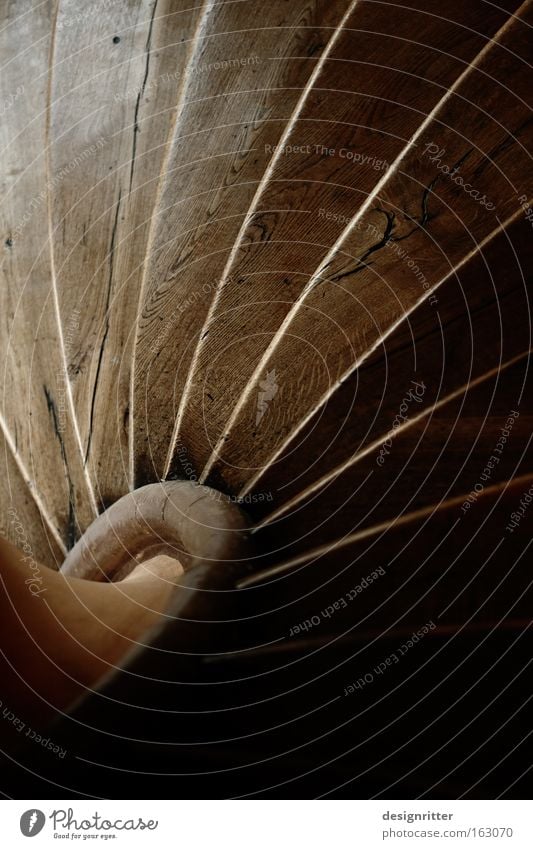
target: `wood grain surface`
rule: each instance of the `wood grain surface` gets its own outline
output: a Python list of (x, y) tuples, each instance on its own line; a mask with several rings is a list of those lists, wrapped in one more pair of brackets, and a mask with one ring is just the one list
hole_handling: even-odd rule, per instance
[[(436, 305), (426, 298), (387, 336), (383, 338), (379, 346), (349, 377), (286, 446), (273, 463), (259, 472), (249, 494), (271, 493), (279, 511), (287, 504), (328, 480), (333, 480), (341, 469), (356, 461), (360, 453), (387, 439), (405, 396), (417, 381), (425, 384), (417, 402), (411, 404), (406, 420), (400, 422), (400, 428), (409, 427), (414, 415), (430, 414), (436, 404), (440, 405), (456, 395), (462, 396), (470, 384), (530, 350), (531, 338), (529, 322), (518, 322), (517, 315), (529, 315), (531, 293), (528, 273), (533, 247), (528, 223), (519, 213), (508, 229), (498, 232), (476, 253), (441, 284)], [(257, 515), (264, 515), (270, 505), (255, 498)], [(503, 271), (496, 276), (494, 270), (501, 260)]]
[[(218, 330), (215, 316), (202, 349), (194, 381), (202, 395), (191, 399), (188, 405), (190, 428), (183, 437), (199, 467), (208, 473), (218, 454), (234, 463), (230, 441), (238, 442), (241, 450), (254, 443), (258, 385), (277, 364), (268, 351), (282, 339), (290, 343), (293, 326), (286, 323), (305, 293), (310, 292), (329, 253), (362, 213), (380, 182), (396, 180), (400, 162), (407, 158), (433, 111), (438, 118), (451, 97), (450, 87), (475, 75), (470, 62), (482, 60), (481, 51), (490, 51), (491, 43), (484, 37), (426, 12), (405, 14), (400, 6), (392, 15), (389, 7), (378, 9), (372, 4), (358, 4), (291, 130), (287, 143), (298, 151), (280, 157), (261, 199), (262, 212), (253, 217), (230, 272), (231, 279), (249, 280), (248, 285), (238, 288), (230, 282), (222, 288), (217, 302)], [(495, 11), (482, 19), (486, 35), (495, 35), (499, 29), (509, 27), (507, 14)], [(371, 222), (378, 230), (359, 253), (381, 241), (387, 220), (386, 216), (373, 210)], [(388, 33), (395, 48), (392, 68), (379, 62)], [(306, 359), (323, 343), (315, 327), (303, 337), (310, 346)], [(347, 264), (343, 254), (338, 269), (329, 261), (325, 283)], [(298, 367), (302, 352), (292, 352), (288, 362)], [(350, 339), (342, 339), (346, 357), (353, 356)], [(416, 19), (422, 37), (414, 43), (411, 38)], [(322, 292), (311, 292), (309, 303), (319, 297), (323, 311)], [(336, 297), (337, 310), (345, 314), (345, 305)], [(347, 158), (346, 153), (367, 158), (356, 161)], [(461, 5), (456, 14), (473, 14)], [(294, 418), (296, 422), (302, 402), (299, 398)], [(350, 314), (352, 332), (359, 327)], [(228, 345), (227, 340), (239, 338), (239, 344)], [(348, 243), (342, 247), (357, 256)], [(216, 393), (216, 384), (224, 386), (224, 391)], [(327, 217), (327, 213), (336, 214), (337, 220)], [(328, 326), (327, 343), (332, 335)], [(357, 56), (356, 71), (352, 59)]]
[(19, 4), (3, 4), (0, 13), (0, 54), (2, 58), (1, 89), (4, 114), (0, 123), (0, 178), (2, 189), (0, 212), (2, 239), (2, 284), (0, 288), (0, 308), (2, 319), (0, 346), (2, 364), (1, 393), (1, 418), (5, 434), (26, 482), (35, 490), (58, 539), (65, 547), (70, 547), (97, 514), (91, 485), (86, 477), (76, 423), (71, 408), (64, 352), (56, 306), (54, 272), (49, 241), (48, 196), (49, 175), (46, 158), (47, 96), (49, 56), (53, 26), (53, 3), (40, 3), (36, 9), (33, 3), (25, 1)]
[(77, 318), (68, 353), (68, 367), (86, 465), (101, 506), (106, 507), (130, 488), (130, 387), (138, 305), (150, 237), (152, 216), (157, 201), (169, 134), (174, 126), (183, 91), (183, 82), (195, 43), (195, 34), (204, 12), (200, 3), (145, 0), (127, 4), (98, 1), (87, 15), (64, 3), (59, 3), (51, 76), (50, 169), (56, 176), (52, 191), (53, 244), (60, 312), (65, 334)]
[[(344, 0), (300, 0), (265, 4), (256, 0), (222, 4), (211, 7), (197, 42), (194, 63), (187, 78), (183, 105), (174, 131), (161, 198), (154, 220), (154, 241), (147, 262), (147, 275), (136, 348), (134, 406), (134, 448), (137, 484), (167, 475), (184, 438), (188, 446), (189, 433), (181, 434), (179, 424), (195, 400), (195, 351), (206, 329), (204, 322), (249, 210), (263, 181), (268, 181), (273, 159), (305, 92), (337, 32), (336, 28), (350, 4)], [(235, 277), (236, 292), (244, 293), (239, 280)]]
[(50, 519), (45, 506), (41, 501), (32, 483), (26, 480), (13, 454), (12, 448), (2, 434), (0, 438), (0, 536), (22, 551), (25, 557), (29, 557), (28, 563), (38, 572), (40, 564), (57, 570), (64, 559), (66, 547)]
[[(448, 474), (417, 491), (425, 464), (436, 460), (448, 437), (483, 453), (504, 415), (490, 406), (454, 426), (455, 416), (476, 392), (510, 409), (517, 369), (529, 380), (531, 231), (526, 208), (533, 197), (531, 174), (530, 2), (450, 4), (444, 13), (437, 0), (385, 4), (361, 0), (275, 0), (267, 5), (255, 0), (135, 0), (121, 5), (101, 0), (81, 9), (67, 0), (40, 3), (5, 6), (0, 35), (2, 71), (2, 305), (4, 366), (0, 423), (8, 472), (59, 551), (68, 550), (96, 516), (137, 486), (164, 479), (199, 479), (245, 503), (261, 541), (282, 528), (284, 545), (310, 521), (314, 544), (375, 518), (364, 516), (354, 488), (384, 441), (396, 448), (367, 498), (389, 515), (408, 508), (414, 486), (419, 505), (446, 494)], [(423, 381), (424, 392), (399, 428), (392, 427), (408, 388)], [(347, 496), (356, 507), (340, 510), (321, 528), (333, 486), (339, 506)], [(522, 405), (515, 433), (527, 443), (528, 413)], [(406, 487), (384, 497), (390, 482), (405, 475)], [(501, 479), (513, 472), (502, 462)]]
[[(242, 358), (241, 369), (258, 362), (258, 367), (242, 391), (203, 474), (225, 477), (228, 464), (227, 478), (232, 488), (246, 483), (247, 470), (265, 463), (282, 446), (284, 435), (308, 417), (394, 325), (422, 299), (508, 217), (520, 212), (517, 197), (522, 193), (533, 195), (527, 146), (531, 138), (529, 95), (529, 66), (525, 63), (529, 34), (521, 22), (506, 28), (478, 63), (480, 69), (469, 68), (461, 85), (442, 105), (398, 165), (375, 194), (370, 193), (344, 230), (334, 251), (307, 284), (280, 331), (276, 317), (277, 305), (269, 309), (261, 324), (266, 334), (272, 333), (272, 348), (258, 352), (258, 336), (251, 333), (251, 345), (257, 347), (258, 358), (249, 351)], [(262, 418), (257, 428), (257, 398), (266, 375), (274, 373), (280, 390), (271, 406), (283, 405), (283, 429), (268, 426), (273, 415)], [(463, 181), (492, 203), (490, 210), (439, 171), (438, 166), (424, 150), (433, 143), (441, 153), (441, 162), (451, 169), (459, 164)], [(322, 206), (346, 219), (350, 212), (340, 193)], [(217, 416), (206, 416), (209, 445), (216, 444)], [(254, 308), (245, 304), (238, 310), (239, 320), (249, 328)], [(498, 75), (487, 98), (487, 74), (496, 68)], [(276, 298), (263, 277), (263, 294)], [(302, 381), (302, 362), (310, 378)], [(290, 298), (278, 307), (285, 310)]]
[(148, 774), (152, 793), (215, 798), (275, 795), (401, 798), (499, 798), (521, 792), (531, 775), (527, 749), (532, 641), (531, 528), (533, 485), (532, 264), (533, 260), (532, 59), (533, 0), (115, 0), (5, 0), (0, 6), (0, 363), (0, 505), (2, 698), (36, 727), (88, 688), (95, 689), (53, 728), (69, 753), (64, 761), (3, 727), (21, 760), (1, 763), (2, 791), (11, 798), (51, 798), (61, 786), (82, 797), (123, 795), (142, 798)]

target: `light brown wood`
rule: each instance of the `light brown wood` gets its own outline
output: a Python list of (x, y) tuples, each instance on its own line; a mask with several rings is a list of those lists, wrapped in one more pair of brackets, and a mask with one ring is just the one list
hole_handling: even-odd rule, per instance
[[(286, 786), (305, 797), (326, 793), (449, 797), (516, 793), (527, 780), (525, 685), (531, 646), (532, 377), (530, 368), (533, 189), (531, 178), (531, 0), (397, 0), (124, 0), (6, 2), (0, 13), (0, 222), (2, 226), (0, 462), (0, 669), (2, 709), (36, 729), (68, 710), (54, 732), (70, 755), (64, 761), (2, 723), (0, 751), (11, 746), (1, 788), (7, 796), (42, 798), (63, 786), (77, 795), (116, 795), (117, 780), (131, 798), (142, 796), (147, 774), (153, 791), (243, 796)], [(431, 619), (435, 626), (397, 671), (351, 700), (341, 696), (348, 680), (364, 674)]]
[(19, 549), (27, 560), (28, 564), (41, 563), (52, 569), (58, 569), (64, 558), (66, 550), (46, 508), (32, 485), (25, 480), (17, 463), (12, 448), (0, 434), (0, 536)]
[[(190, 381), (197, 377), (189, 374), (204, 327), (204, 321), (226, 264), (261, 181), (267, 178), (274, 151), (299, 107), (299, 101), (348, 6), (348, 0), (296, 0), (292, 2), (249, 0), (212, 5), (199, 39), (186, 84), (185, 100), (174, 133), (160, 205), (154, 219), (156, 226), (150, 255), (136, 350), (134, 415), (136, 486), (166, 476), (174, 459), (172, 471), (181, 475), (182, 469), (173, 451), (175, 424), (188, 414)], [(234, 287), (242, 294), (244, 281), (234, 278)]]
[(3, 4), (0, 13), (0, 53), (3, 64), (0, 84), (1, 100), (7, 110), (0, 123), (0, 180), (2, 188), (0, 210), (2, 284), (0, 288), (0, 312), (2, 319), (0, 354), (2, 369), (0, 384), (2, 427), (26, 481), (31, 483), (63, 545), (70, 547), (97, 514), (90, 484), (86, 478), (69, 397), (65, 362), (55, 303), (53, 271), (48, 234), (48, 175), (46, 159), (46, 111), (49, 55), (53, 25), (53, 2), (35, 4), (24, 0), (17, 4)]
[(86, 465), (101, 505), (105, 507), (130, 489), (130, 383), (138, 304), (154, 208), (158, 198), (161, 171), (165, 168), (168, 139), (179, 111), (188, 64), (197, 44), (197, 29), (206, 4), (169, 0), (142, 0), (129, 4), (98, 1), (88, 14), (60, 1), (56, 27), (51, 84), (50, 169), (55, 178), (52, 194), (53, 241), (60, 312), (67, 349), (68, 366)]

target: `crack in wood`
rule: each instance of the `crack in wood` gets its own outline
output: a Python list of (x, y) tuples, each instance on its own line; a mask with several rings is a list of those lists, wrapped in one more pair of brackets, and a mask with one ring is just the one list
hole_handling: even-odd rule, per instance
[(330, 278), (331, 282), (337, 283), (340, 280), (353, 275), (366, 268), (370, 267), (371, 263), (366, 262), (367, 258), (385, 246), (392, 238), (392, 234), (395, 227), (395, 213), (387, 211), (377, 206), (376, 211), (386, 216), (387, 222), (381, 239), (373, 245), (369, 247), (361, 257), (357, 259), (357, 266), (344, 272), (340, 272)]
[(99, 382), (104, 350), (107, 340), (110, 328), (109, 309), (113, 284), (114, 262), (115, 245), (122, 197), (122, 189), (120, 189), (118, 199), (114, 223), (110, 241), (109, 262), (109, 274), (105, 310), (105, 329), (100, 347), (96, 372), (91, 401), (88, 439), (84, 462), (84, 466), (87, 465), (92, 439), (96, 396)]
[(149, 74), (150, 61), (151, 55), (151, 45), (154, 21), (158, 0), (154, 4), (150, 21), (145, 49), (146, 57), (144, 76), (140, 90), (137, 96), (134, 114), (133, 129), (132, 156), (130, 171), (129, 191), (131, 192), (133, 181), (136, 157), (137, 139), (137, 135), (140, 131), (138, 120), (141, 100), (144, 94)]
[(69, 498), (69, 505), (65, 543), (68, 551), (73, 547), (77, 539), (77, 526), (75, 502), (74, 487), (70, 473), (62, 431), (59, 424), (56, 405), (52, 395), (47, 386), (43, 384), (44, 393), (46, 398), (47, 408), (51, 418), (55, 434), (58, 440), (68, 482)]

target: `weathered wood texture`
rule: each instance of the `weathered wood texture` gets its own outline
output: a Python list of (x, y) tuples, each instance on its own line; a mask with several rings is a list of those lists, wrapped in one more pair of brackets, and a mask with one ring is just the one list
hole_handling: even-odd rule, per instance
[(69, 336), (68, 367), (86, 464), (101, 505), (107, 506), (130, 489), (129, 429), (130, 425), (130, 383), (138, 304), (150, 236), (150, 229), (166, 155), (168, 138), (179, 110), (188, 64), (196, 45), (196, 32), (205, 10), (201, 3), (148, 0), (127, 4), (99, 1), (84, 10), (60, 1), (53, 56), (50, 143), (50, 165), (54, 180), (52, 192), (52, 230), (59, 303), (64, 333)]
[[(527, 151), (524, 146), (531, 139), (529, 67), (525, 62), (530, 34), (524, 22), (505, 23), (493, 43), (474, 39), (455, 26), (430, 17), (424, 40), (442, 48), (456, 37), (469, 66), (446, 54), (430, 61), (418, 44), (409, 43), (395, 52), (395, 65), (403, 55), (409, 72), (428, 64), (428, 79), (407, 76), (397, 97), (392, 97), (402, 73), (389, 71), (384, 80), (372, 67), (368, 93), (386, 95), (382, 100), (342, 94), (331, 97), (330, 111), (337, 121), (361, 113), (357, 122), (335, 125), (334, 142), (328, 144), (326, 128), (313, 129), (313, 141), (335, 149), (336, 154), (285, 156), (267, 190), (285, 197), (263, 199), (269, 208), (288, 208), (285, 214), (271, 215), (262, 236), (244, 245), (237, 259), (237, 269), (253, 268), (253, 282), (237, 292), (230, 282), (221, 292), (219, 324), (212, 327), (204, 348), (203, 374), (196, 381), (202, 396), (189, 404), (191, 432), (187, 439), (197, 465), (215, 480), (218, 473), (234, 488), (245, 485), (249, 475), (279, 449), (286, 435), (325, 398), (394, 324), (504, 220), (519, 210), (518, 195), (533, 192)], [(269, 426), (273, 416), (266, 414), (258, 421), (258, 396), (273, 372), (279, 391), (270, 408), (283, 403), (283, 428)], [(440, 151), (442, 166), (460, 166), (461, 178), (495, 206), (490, 210), (444, 175), (425, 148), (432, 143)], [(341, 146), (390, 163), (389, 171), (381, 172), (338, 158)], [(294, 143), (311, 137), (305, 117), (294, 129)], [(348, 55), (360, 54), (356, 33), (345, 34)], [(223, 392), (216, 394), (214, 386), (223, 384), (217, 363), (227, 374)], [(342, 63), (334, 63), (324, 73), (341, 74)], [(311, 99), (309, 120), (322, 107)], [(227, 338), (235, 338), (240, 327), (240, 344), (228, 346)], [(309, 210), (304, 222), (290, 210)], [(218, 346), (226, 346), (223, 364), (217, 352)], [(329, 81), (328, 88), (341, 86), (341, 79)], [(354, 78), (359, 92), (362, 84), (359, 72)], [(328, 255), (323, 248), (336, 245)], [(303, 369), (311, 378), (306, 384)]]
[[(516, 390), (509, 376), (522, 368), (530, 347), (531, 226), (521, 205), (533, 195), (528, 147), (531, 141), (530, 44), (531, 2), (450, 3), (444, 16), (438, 0), (405, 0), (394, 6), (362, 0), (233, 1), (133, 0), (125, 4), (98, 0), (85, 9), (65, 0), (37, 6), (25, 1), (2, 12), (2, 251), (2, 427), (8, 465), (59, 548), (69, 548), (96, 515), (133, 488), (163, 478), (199, 478), (228, 493), (247, 497), (259, 542), (276, 532), (296, 551), (410, 508), (459, 491), (465, 480), (464, 469), (452, 483), (449, 470), (420, 488), (426, 466), (436, 460), (448, 437), (458, 464), (460, 443), (484, 452)], [(424, 381), (424, 393), (391, 439), (395, 449), (360, 502), (356, 487), (389, 433), (412, 381)], [(481, 426), (482, 412), (454, 421), (471, 397), (484, 397), (496, 386), (499, 414), (487, 401), (488, 423)], [(529, 420), (522, 406), (515, 433), (525, 446)], [(337, 485), (336, 505), (351, 503), (328, 518), (328, 498)], [(364, 499), (375, 501), (376, 515), (364, 514)], [(503, 461), (497, 473), (502, 479), (513, 472)], [(394, 479), (407, 481), (386, 494)]]
[(68, 548), (96, 515), (91, 489), (85, 475), (80, 447), (70, 404), (62, 343), (56, 308), (48, 226), (48, 193), (50, 182), (46, 158), (46, 116), (49, 54), (53, 24), (53, 4), (47, 2), (37, 5), (26, 0), (16, 4), (2, 4), (0, 11), (1, 102), (4, 113), (0, 121), (0, 197), (1, 265), (0, 308), (3, 329), (0, 335), (1, 383), (1, 413), (5, 432), (16, 456), (24, 478), (34, 489), (46, 510), (57, 536)]
[[(139, 326), (136, 359), (134, 411), (136, 479), (139, 484), (167, 474), (176, 420), (188, 415), (188, 379), (206, 315), (251, 203), (273, 160), (273, 148), (280, 143), (305, 88), (335, 33), (335, 28), (350, 4), (345, 0), (298, 0), (291, 2), (250, 0), (244, 3), (221, 3), (212, 7), (198, 40), (193, 66), (185, 82), (184, 102), (174, 132), (160, 204), (156, 212), (154, 241), (147, 262), (147, 281)], [(243, 291), (236, 279), (236, 291)]]
[(23, 552), (35, 576), (39, 577), (39, 563), (57, 570), (64, 559), (65, 547), (55, 528), (50, 521), (45, 507), (40, 501), (36, 501), (36, 492), (33, 486), (26, 482), (16, 462), (10, 446), (1, 435), (0, 440), (0, 535)]
[[(136, 584), (137, 602), (153, 604), (134, 574), (120, 582), (134, 561), (170, 544), (186, 566), (173, 598), (146, 647), (141, 617), (124, 636), (140, 643), (125, 669), (66, 721), (66, 749), (77, 757), (48, 766), (48, 752), (36, 746), (19, 765), (23, 794), (35, 776), (34, 799), (67, 782), (79, 794), (114, 796), (118, 774), (135, 799), (149, 782), (164, 795), (170, 784), (217, 797), (281, 794), (457, 798), (520, 793), (530, 775), (526, 749), (531, 648), (531, 558), (533, 385), (530, 365), (533, 192), (531, 161), (531, 32), (533, 0), (398, 0), (44, 0), (4, 0), (0, 10), (0, 95), (1, 281), (0, 532), (36, 564), (82, 570), (86, 578), (113, 577), (116, 588), (85, 581), (85, 614), (60, 601), (55, 617), (59, 658), (66, 645), (62, 631), (122, 619), (110, 600), (100, 618), (97, 593), (116, 596)], [(92, 685), (62, 661), (49, 678), (37, 659), (32, 669), (57, 699), (53, 676)], [(423, 627), (424, 637), (386, 676), (371, 673)], [(197, 478), (216, 488), (210, 495), (190, 481), (165, 480), (135, 493), (127, 490), (167, 478)], [(369, 674), (372, 686), (355, 691), (354, 681)], [(22, 643), (5, 618), (7, 642)], [(73, 543), (101, 510), (83, 543)], [(164, 610), (168, 588), (153, 609)], [(70, 593), (63, 574), (53, 581)]]

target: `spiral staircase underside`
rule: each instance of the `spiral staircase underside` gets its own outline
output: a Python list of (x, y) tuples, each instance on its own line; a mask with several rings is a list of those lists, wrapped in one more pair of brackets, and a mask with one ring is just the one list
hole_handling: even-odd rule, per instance
[[(0, 8), (2, 232), (1, 353), (4, 364), (0, 424), (0, 533), (19, 546), (23, 536), (37, 560), (56, 569), (97, 516), (130, 491), (162, 480), (197, 480), (243, 504), (255, 550), (228, 611), (218, 600), (213, 618), (228, 616), (220, 646), (208, 648), (200, 674), (215, 682), (241, 679), (238, 698), (225, 683), (216, 692), (221, 705), (262, 703), (241, 719), (249, 743), (235, 744), (237, 720), (231, 718), (227, 740), (202, 755), (212, 776), (251, 753), (251, 779), (234, 775), (235, 796), (284, 778), (299, 792), (352, 792), (361, 785), (384, 795), (407, 789), (439, 794), (506, 792), (505, 782), (485, 770), (486, 782), (475, 788), (483, 746), (456, 780), (453, 776), (454, 706), (449, 706), (441, 772), (430, 781), (425, 765), (398, 787), (400, 768), (372, 766), (390, 751), (388, 732), (379, 737), (389, 709), (369, 703), (364, 744), (353, 729), (353, 710), (337, 691), (390, 654), (397, 642), (431, 620), (437, 627), (420, 652), (441, 652), (431, 704), (440, 705), (442, 681), (487, 663), (486, 705), (503, 685), (494, 658), (507, 658), (509, 692), (517, 693), (516, 741), (522, 738), (520, 684), (531, 619), (531, 519), (522, 503), (532, 488), (531, 276), (533, 181), (531, 162), (531, 1), (501, 3), (419, 0), (392, 4), (375, 0), (203, 0), (141, 0), (115, 4), (100, 0), (86, 8), (65, 2), (18, 0)], [(402, 765), (418, 758), (415, 727), (425, 707), (417, 702), (406, 725)], [(315, 626), (312, 619), (380, 568), (363, 593)], [(261, 737), (273, 692), (283, 693), (275, 707), (287, 722)], [(362, 767), (357, 780), (345, 754), (347, 738), (359, 747)], [(324, 706), (337, 732), (327, 741), (320, 739)], [(136, 752), (136, 769), (153, 775), (152, 755)], [(514, 719), (493, 746), (513, 748)], [(198, 587), (210, 587), (217, 565), (198, 578)], [(398, 715), (411, 704), (403, 691), (395, 697)], [(456, 733), (465, 735), (466, 695)], [(336, 696), (324, 693), (336, 669)], [(256, 766), (279, 749), (276, 765)], [(312, 752), (304, 741), (313, 727)]]

